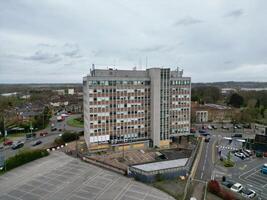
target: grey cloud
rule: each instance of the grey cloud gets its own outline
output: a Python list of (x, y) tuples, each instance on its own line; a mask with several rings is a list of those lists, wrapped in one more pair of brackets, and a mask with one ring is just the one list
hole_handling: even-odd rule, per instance
[(201, 23), (204, 21), (190, 17), (186, 17), (184, 18), (183, 18), (178, 21), (173, 25), (178, 26), (182, 26), (180, 25), (185, 26), (193, 25), (196, 24)]
[(234, 10), (230, 12), (229, 12), (224, 16), (227, 17), (237, 18), (243, 15), (244, 13), (243, 9), (237, 9), (235, 10)]
[(64, 50), (63, 55), (66, 56), (73, 58), (78, 58), (83, 57), (80, 54), (80, 50), (78, 45), (76, 44), (71, 44), (67, 43), (65, 44), (64, 45)]
[(38, 61), (40, 62), (49, 64), (56, 63), (62, 60), (58, 54), (53, 54), (41, 51), (36, 51), (33, 55), (26, 57), (23, 59), (29, 60)]

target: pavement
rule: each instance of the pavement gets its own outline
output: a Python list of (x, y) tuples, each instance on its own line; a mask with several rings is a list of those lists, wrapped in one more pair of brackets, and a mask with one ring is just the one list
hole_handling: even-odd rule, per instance
[(157, 189), (110, 171), (105, 170), (79, 160), (68, 156), (62, 152), (58, 151), (52, 152), (49, 156), (19, 167), (0, 176), (0, 200), (36, 200), (40, 199), (67, 200), (84, 200), (93, 199), (104, 200), (113, 199), (122, 200), (126, 199), (133, 200), (137, 200), (141, 199), (150, 200), (173, 199), (172, 197)]

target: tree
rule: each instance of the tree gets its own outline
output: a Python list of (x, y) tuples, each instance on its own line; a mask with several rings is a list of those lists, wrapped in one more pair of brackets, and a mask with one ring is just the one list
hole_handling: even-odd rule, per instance
[(233, 106), (237, 108), (240, 108), (244, 103), (244, 98), (240, 95), (237, 93), (233, 93), (230, 97), (228, 103), (228, 104)]
[(217, 180), (212, 180), (208, 182), (208, 188), (209, 192), (214, 193), (212, 194), (217, 194), (218, 195), (221, 191), (220, 185), (219, 184)]

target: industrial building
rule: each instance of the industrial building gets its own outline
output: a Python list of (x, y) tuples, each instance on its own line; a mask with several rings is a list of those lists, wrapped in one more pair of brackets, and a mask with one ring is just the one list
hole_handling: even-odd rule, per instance
[(168, 146), (172, 138), (190, 134), (190, 116), (191, 94), (191, 77), (183, 77), (183, 70), (178, 70), (172, 71), (168, 68), (150, 68), (146, 70), (128, 70), (106, 69), (95, 69), (94, 66), (89, 75), (83, 78), (84, 110), (84, 129), (85, 139), (88, 147), (103, 144), (117, 146), (134, 143), (141, 147), (149, 146), (158, 147)]

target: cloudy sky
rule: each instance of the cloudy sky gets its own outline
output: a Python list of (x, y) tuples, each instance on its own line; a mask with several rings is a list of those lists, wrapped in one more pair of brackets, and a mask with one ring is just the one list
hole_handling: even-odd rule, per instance
[(0, 0), (0, 83), (32, 83), (81, 82), (83, 76), (89, 73), (90, 66), (94, 63), (98, 67), (115, 66), (119, 69), (131, 69), (135, 66), (139, 69), (146, 69), (146, 59), (148, 67), (158, 67), (183, 68), (186, 76), (192, 76), (193, 82), (233, 81), (267, 81), (267, 0), (152, 0), (46, 0), (42, 1), (36, 0)]

